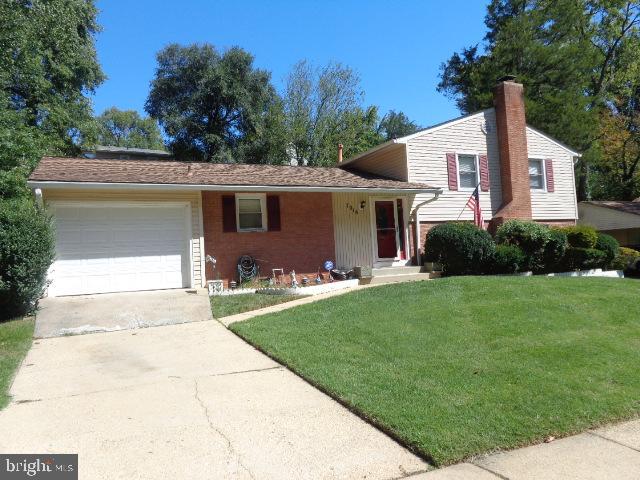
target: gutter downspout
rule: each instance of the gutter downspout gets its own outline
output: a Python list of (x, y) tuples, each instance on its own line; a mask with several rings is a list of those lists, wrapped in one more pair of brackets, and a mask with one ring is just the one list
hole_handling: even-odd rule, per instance
[(420, 232), (418, 216), (418, 212), (421, 207), (425, 205), (433, 202), (437, 200), (442, 192), (439, 191), (434, 193), (434, 197), (428, 200), (422, 202), (415, 206), (410, 216), (413, 217), (415, 226), (414, 231), (414, 248), (417, 266), (421, 266), (422, 262), (419, 253), (419, 240)]

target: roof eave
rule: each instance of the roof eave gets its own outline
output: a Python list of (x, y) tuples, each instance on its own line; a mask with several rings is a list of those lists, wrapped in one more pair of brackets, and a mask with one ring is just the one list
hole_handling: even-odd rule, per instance
[(279, 186), (257, 185), (201, 185), (195, 184), (129, 183), (78, 182), (46, 181), (30, 180), (26, 184), (32, 189), (66, 189), (70, 188), (99, 189), (104, 190), (115, 189), (174, 190), (221, 191), (246, 192), (300, 192), (361, 193), (400, 193), (407, 194), (430, 193), (442, 193), (442, 189), (433, 187), (415, 188), (369, 187), (310, 186)]

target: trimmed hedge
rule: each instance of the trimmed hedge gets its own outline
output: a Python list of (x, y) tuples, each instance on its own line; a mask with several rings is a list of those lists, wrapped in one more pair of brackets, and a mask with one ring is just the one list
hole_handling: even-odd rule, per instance
[(640, 252), (636, 250), (629, 248), (624, 247), (620, 247), (616, 256), (612, 263), (612, 268), (618, 270), (622, 270), (626, 273), (634, 273), (639, 270), (637, 265), (640, 260)]
[(54, 237), (49, 217), (38, 208), (28, 199), (0, 200), (0, 320), (12, 318), (32, 311), (35, 307), (44, 287), (47, 271), (54, 258)]
[(542, 271), (549, 273), (556, 271), (558, 271), (562, 264), (562, 260), (568, 247), (567, 235), (560, 228), (549, 228), (549, 240), (545, 246), (543, 256), (543, 263), (544, 265)]
[(577, 225), (575, 226), (565, 227), (561, 229), (567, 236), (567, 239), (570, 247), (589, 249), (595, 248), (597, 241), (597, 231), (592, 227), (584, 225)]
[(525, 255), (525, 260), (522, 266), (524, 270), (542, 270), (544, 263), (543, 259), (545, 251), (545, 247), (549, 241), (551, 236), (549, 227), (535, 222), (519, 220), (509, 220), (498, 228), (495, 237), (496, 243), (503, 245), (510, 245), (519, 247)]
[(514, 245), (497, 245), (495, 253), (492, 260), (491, 271), (497, 274), (510, 274), (520, 272), (527, 259), (523, 251), (518, 247)]
[(495, 245), (489, 233), (468, 222), (452, 222), (438, 225), (432, 228), (426, 235), (425, 250), (425, 261), (441, 263), (444, 273), (450, 275), (479, 274), (485, 273), (495, 252)]
[(569, 247), (566, 252), (563, 261), (563, 263), (568, 270), (586, 270), (605, 267), (607, 258), (606, 252), (592, 248), (587, 248)]
[(595, 248), (605, 253), (606, 257), (605, 266), (611, 265), (618, 253), (620, 246), (617, 240), (613, 237), (607, 234), (598, 233)]

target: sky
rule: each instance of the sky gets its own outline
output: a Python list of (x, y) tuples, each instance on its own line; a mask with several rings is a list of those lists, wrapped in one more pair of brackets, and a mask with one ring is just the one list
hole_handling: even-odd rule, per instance
[(436, 91), (441, 65), (456, 51), (481, 42), (486, 30), (483, 22), (488, 2), (483, 0), (315, 0), (224, 0), (98, 0), (100, 32), (97, 36), (98, 58), (108, 79), (97, 90), (93, 99), (96, 115), (112, 106), (144, 112), (144, 105), (154, 73), (156, 53), (169, 43), (188, 44), (209, 42), (221, 50), (238, 45), (255, 56), (255, 66), (271, 71), (273, 84), (280, 91), (293, 64), (303, 58), (320, 67), (333, 60), (348, 65), (359, 73), (366, 105), (378, 105), (382, 114), (390, 110), (402, 111), (421, 126), (428, 126), (460, 115), (454, 103)]

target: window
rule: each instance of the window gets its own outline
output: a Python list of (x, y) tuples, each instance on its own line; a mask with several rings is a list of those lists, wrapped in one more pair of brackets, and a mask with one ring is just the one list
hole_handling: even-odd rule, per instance
[(472, 190), (475, 189), (479, 182), (478, 172), (477, 157), (473, 155), (458, 154), (458, 159), (459, 185), (460, 189), (468, 189)]
[(544, 190), (545, 186), (544, 169), (544, 164), (543, 160), (537, 159), (529, 159), (529, 170), (530, 188), (538, 190)]
[(263, 231), (267, 229), (266, 216), (265, 195), (236, 194), (236, 210), (238, 231)]

